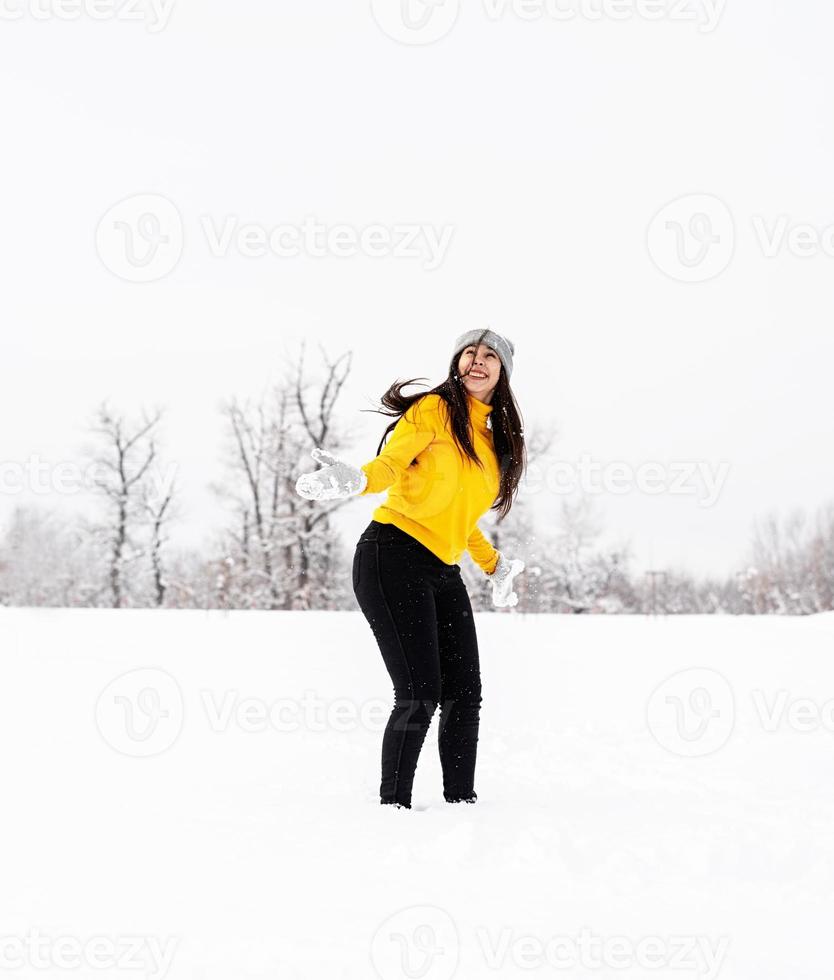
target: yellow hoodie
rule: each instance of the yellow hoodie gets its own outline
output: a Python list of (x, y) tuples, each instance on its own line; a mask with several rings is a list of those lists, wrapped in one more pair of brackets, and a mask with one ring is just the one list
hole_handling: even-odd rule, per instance
[(457, 447), (449, 424), (447, 406), (439, 395), (430, 393), (416, 400), (400, 418), (379, 455), (361, 467), (368, 481), (361, 495), (389, 490), (387, 500), (372, 513), (372, 520), (393, 524), (416, 539), (447, 564), (456, 564), (465, 549), (486, 574), (492, 574), (498, 561), (498, 552), (477, 526), (478, 519), (491, 508), (498, 495), (500, 475), (491, 432), (486, 423), (493, 406), (482, 402), (467, 392), (474, 449), (484, 465), (483, 471)]

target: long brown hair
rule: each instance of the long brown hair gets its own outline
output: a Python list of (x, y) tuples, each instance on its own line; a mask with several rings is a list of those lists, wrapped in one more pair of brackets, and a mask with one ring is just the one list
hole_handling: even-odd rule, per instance
[[(500, 482), (498, 496), (490, 509), (499, 511), (498, 522), (502, 521), (512, 507), (527, 462), (522, 417), (502, 363), (498, 381), (493, 392), (491, 419), (494, 449), (499, 466)], [(410, 406), (428, 394), (437, 394), (446, 404), (451, 425), (451, 433), (459, 451), (483, 469), (483, 464), (476, 454), (470, 435), (469, 407), (463, 380), (458, 374), (458, 363), (461, 352), (456, 352), (450, 363), (446, 379), (431, 390), (408, 395), (403, 394), (403, 389), (424, 379), (418, 378), (394, 382), (380, 398), (383, 408), (368, 410), (394, 418), (383, 434), (377, 449), (377, 455), (381, 452), (387, 437)], [(467, 346), (479, 346), (480, 340), (476, 343)]]

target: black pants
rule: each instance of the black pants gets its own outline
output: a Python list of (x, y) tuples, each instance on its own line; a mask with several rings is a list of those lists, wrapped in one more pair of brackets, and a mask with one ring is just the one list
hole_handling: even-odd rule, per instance
[(470, 599), (458, 565), (448, 565), (410, 535), (395, 526), (372, 521), (358, 540), (353, 563), (352, 580), (355, 597), (375, 636), (394, 687), (395, 703), (383, 736), (380, 802), (410, 806), (413, 781), (419, 754), (436, 708), (440, 705), (438, 740), (445, 799), (451, 802), (473, 797), (481, 696), (480, 668), (477, 639)]

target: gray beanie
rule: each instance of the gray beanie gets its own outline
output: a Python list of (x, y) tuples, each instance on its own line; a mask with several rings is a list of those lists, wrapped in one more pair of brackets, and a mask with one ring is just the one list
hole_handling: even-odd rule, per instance
[(511, 377), (513, 366), (514, 345), (511, 340), (488, 329), (474, 329), (461, 334), (455, 342), (453, 356), (457, 356), (465, 347), (480, 342), (492, 348), (497, 354), (506, 373), (508, 382)]

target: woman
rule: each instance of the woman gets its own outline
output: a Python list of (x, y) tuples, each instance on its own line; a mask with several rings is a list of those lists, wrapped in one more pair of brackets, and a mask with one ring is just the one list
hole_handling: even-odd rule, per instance
[[(436, 706), (441, 705), (438, 740), (446, 801), (475, 803), (474, 778), (481, 698), (478, 644), (470, 599), (457, 562), (465, 549), (492, 581), (495, 606), (515, 606), (512, 578), (525, 568), (521, 560), (509, 560), (493, 547), (477, 526), (478, 519), (490, 508), (499, 509), (501, 521), (511, 508), (526, 461), (521, 419), (509, 384), (515, 348), (510, 340), (492, 331), (471, 330), (457, 338), (446, 380), (428, 392), (405, 396), (401, 390), (414, 381), (394, 383), (381, 399), (390, 416), (399, 416), (384, 432), (376, 458), (357, 469), (316, 448), (311, 454), (324, 468), (300, 477), (295, 487), (303, 498), (319, 500), (390, 491), (357, 543), (351, 575), (355, 597), (375, 636), (394, 687), (395, 703), (383, 736), (380, 802), (410, 809), (413, 780), (418, 758)], [(385, 436), (393, 429), (392, 437), (383, 450)]]

